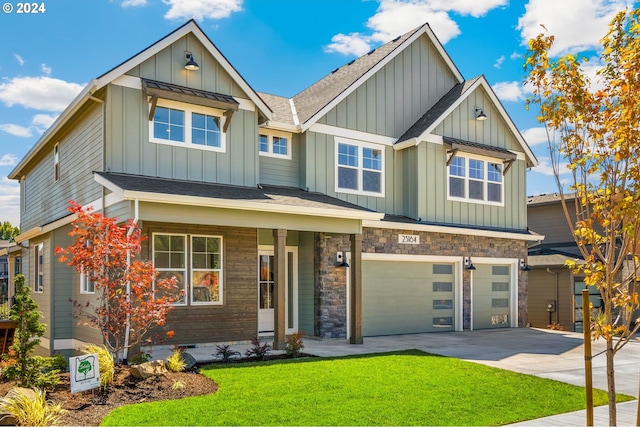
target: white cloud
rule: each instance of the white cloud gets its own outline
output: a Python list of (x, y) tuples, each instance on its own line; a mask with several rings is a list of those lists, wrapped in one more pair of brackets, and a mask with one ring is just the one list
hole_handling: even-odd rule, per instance
[(18, 159), (16, 155), (10, 154), (6, 154), (1, 157), (0, 158), (0, 166), (15, 166), (17, 163)]
[(48, 76), (51, 75), (52, 71), (52, 69), (48, 66), (45, 64), (41, 64), (41, 69), (42, 73)]
[[(539, 165), (531, 169), (531, 171), (543, 174), (549, 176), (555, 176), (553, 168), (551, 164), (551, 160), (547, 157), (545, 158), (539, 158)], [(570, 175), (571, 173), (570, 169), (568, 168), (569, 164), (565, 162), (558, 165), (559, 176)]]
[(335, 52), (347, 55), (354, 55), (361, 56), (368, 52), (372, 48), (368, 42), (368, 38), (359, 33), (352, 33), (348, 35), (341, 34), (334, 35), (331, 40), (333, 42), (325, 48), (325, 52)]
[(346, 54), (359, 55), (368, 52), (376, 43), (385, 43), (402, 34), (427, 22), (438, 38), (441, 43), (445, 44), (461, 32), (457, 24), (450, 16), (449, 12), (476, 17), (482, 16), (490, 10), (507, 4), (509, 0), (379, 0), (379, 6), (375, 14), (368, 19), (366, 26), (372, 30), (372, 35), (353, 33), (348, 35), (338, 34), (332, 38), (332, 44), (327, 47), (326, 51)]
[(20, 189), (18, 181), (12, 181), (5, 177), (0, 180), (0, 206), (2, 206), (2, 211), (0, 211), (0, 220), (3, 222), (8, 221), (15, 226), (19, 225), (20, 221)]
[(523, 131), (522, 134), (523, 137), (529, 146), (534, 146), (548, 143), (546, 127), (533, 127), (535, 128), (530, 128)]
[(32, 136), (32, 130), (29, 128), (14, 124), (0, 124), (0, 131), (5, 132), (14, 136), (19, 137), (23, 137), (27, 138)]
[(33, 116), (31, 123), (33, 127), (42, 132), (52, 125), (58, 116), (46, 114), (37, 114)]
[(14, 56), (21, 67), (22, 66), (23, 66), (25, 62), (23, 58), (18, 54), (14, 54)]
[(493, 66), (498, 69), (500, 69), (502, 65), (502, 64), (505, 60), (506, 59), (504, 55), (497, 59)]
[(0, 84), (0, 100), (7, 106), (19, 105), (28, 108), (45, 111), (62, 111), (82, 89), (83, 85), (72, 83), (57, 79), (45, 76), (39, 77), (17, 77)]
[(242, 6), (243, 0), (162, 0), (165, 4), (170, 5), (170, 10), (164, 15), (165, 19), (194, 19), (200, 21), (206, 18), (213, 19), (220, 19), (229, 17), (234, 12), (238, 12), (242, 10)]
[(513, 60), (522, 60), (524, 55), (516, 51), (515, 51), (510, 55), (510, 59)]
[(526, 46), (529, 39), (534, 38), (545, 30), (540, 25), (544, 25), (548, 31), (548, 35), (555, 35), (555, 42), (550, 52), (552, 56), (558, 56), (570, 53), (600, 48), (599, 40), (606, 34), (609, 23), (616, 13), (628, 7), (632, 7), (634, 2), (629, 0), (530, 0), (526, 6), (525, 14), (519, 18), (517, 29), (521, 32), (522, 45)]
[(512, 82), (499, 82), (492, 86), (492, 88), (498, 97), (502, 101), (521, 101), (525, 99), (525, 92), (526, 88), (520, 82), (514, 81)]
[(139, 7), (146, 6), (147, 2), (147, 0), (123, 0), (121, 4), (122, 8), (133, 7)]

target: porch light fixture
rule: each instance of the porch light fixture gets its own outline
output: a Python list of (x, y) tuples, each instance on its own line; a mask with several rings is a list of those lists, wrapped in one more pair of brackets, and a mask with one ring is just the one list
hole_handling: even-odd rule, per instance
[(199, 66), (197, 62), (195, 62), (193, 55), (191, 52), (185, 52), (185, 57), (188, 62), (186, 63), (184, 67), (186, 70), (193, 71), (199, 70)]
[(471, 258), (469, 257), (465, 257), (464, 260), (464, 268), (467, 270), (472, 270), (470, 271), (476, 270), (476, 268), (471, 261)]
[(337, 267), (342, 268), (347, 268), (350, 266), (349, 265), (346, 261), (346, 259), (343, 253), (344, 252), (338, 252), (337, 255)]
[(525, 262), (525, 259), (520, 259), (520, 270), (523, 271), (527, 271), (525, 272), (531, 271), (531, 269), (529, 265)]
[(475, 107), (475, 119), (479, 121), (483, 121), (487, 119), (487, 116), (480, 107)]

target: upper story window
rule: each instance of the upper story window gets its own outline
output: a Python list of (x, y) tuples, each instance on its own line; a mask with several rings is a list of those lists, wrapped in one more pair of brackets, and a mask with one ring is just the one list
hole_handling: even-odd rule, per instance
[(225, 151), (226, 147), (225, 134), (222, 130), (226, 119), (222, 110), (165, 100), (158, 100), (157, 104), (153, 113), (153, 120), (150, 121), (149, 128), (150, 140), (151, 142), (190, 147), (221, 152)]
[(60, 177), (60, 166), (59, 147), (59, 143), (54, 144), (54, 182), (58, 181)]
[(336, 138), (336, 187), (335, 191), (341, 193), (350, 193), (377, 196), (384, 196), (384, 147), (374, 144), (340, 138)]
[(503, 205), (503, 166), (502, 162), (497, 162), (487, 158), (464, 156), (458, 153), (451, 159), (448, 169), (448, 194), (450, 200), (458, 200), (472, 202)]
[(272, 130), (261, 129), (258, 136), (259, 144), (259, 154), (265, 156), (290, 159), (292, 158), (291, 147), (291, 134)]

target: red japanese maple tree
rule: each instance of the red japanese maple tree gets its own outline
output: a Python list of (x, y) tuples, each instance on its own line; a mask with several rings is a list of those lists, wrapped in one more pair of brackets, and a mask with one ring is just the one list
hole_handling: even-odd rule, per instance
[[(180, 297), (175, 278), (159, 280), (151, 262), (135, 259), (141, 249), (141, 243), (144, 239), (139, 227), (131, 220), (119, 225), (117, 220), (83, 208), (71, 200), (69, 210), (78, 217), (72, 222), (73, 230), (68, 234), (76, 239), (73, 244), (65, 248), (56, 247), (60, 262), (65, 262), (84, 275), (87, 280), (94, 284), (96, 299), (85, 303), (73, 301), (76, 316), (80, 319), (79, 323), (97, 328), (101, 331), (105, 343), (117, 359), (122, 354), (125, 360), (129, 348), (150, 339), (148, 335), (154, 329), (165, 325), (167, 316), (175, 299)], [(167, 337), (173, 336), (173, 331), (167, 331)]]

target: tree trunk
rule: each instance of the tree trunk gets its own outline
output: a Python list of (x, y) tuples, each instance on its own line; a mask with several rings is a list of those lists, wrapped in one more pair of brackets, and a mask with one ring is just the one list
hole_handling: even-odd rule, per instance
[(609, 426), (616, 426), (617, 422), (615, 381), (614, 362), (613, 340), (610, 338), (607, 339), (606, 358), (607, 379), (608, 391), (609, 419)]

